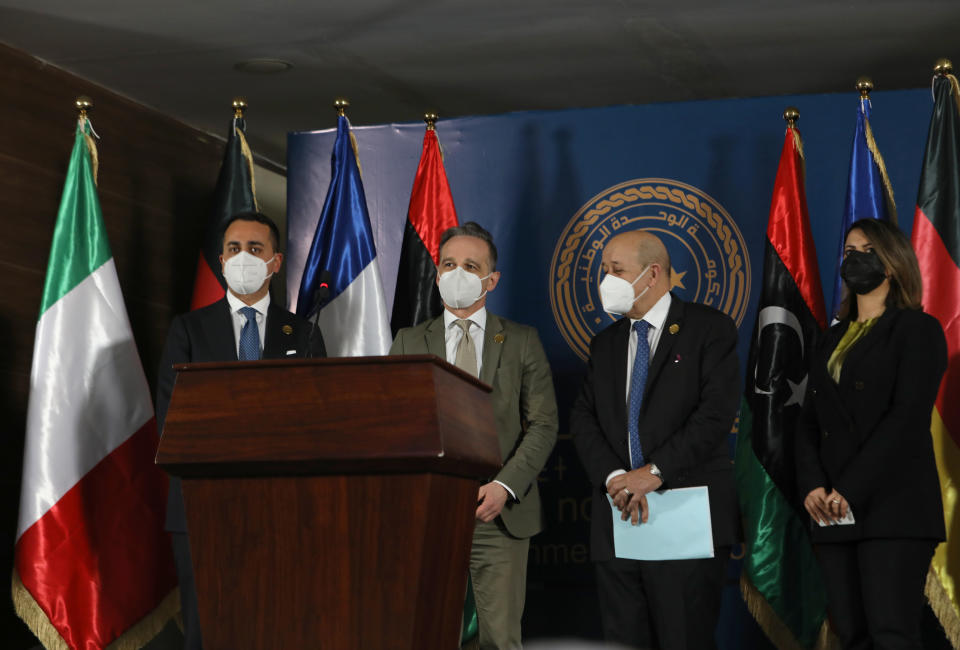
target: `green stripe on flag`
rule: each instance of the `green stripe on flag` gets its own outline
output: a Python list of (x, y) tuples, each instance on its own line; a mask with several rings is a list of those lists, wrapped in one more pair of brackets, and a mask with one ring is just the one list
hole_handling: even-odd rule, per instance
[(805, 648), (814, 647), (826, 616), (826, 597), (819, 566), (816, 561), (805, 522), (787, 501), (755, 456), (751, 442), (753, 425), (752, 413), (746, 400), (742, 398), (739, 431), (737, 437), (735, 467), (746, 545), (742, 568), (745, 575), (770, 606), (780, 621), (757, 620), (778, 647), (788, 647), (788, 640), (772, 638), (771, 631), (786, 627), (796, 643)]
[(90, 152), (87, 145), (85, 131), (88, 126), (85, 122), (78, 125), (54, 232), (40, 312), (40, 316), (93, 272), (111, 258), (111, 251), (106, 236), (94, 178)]

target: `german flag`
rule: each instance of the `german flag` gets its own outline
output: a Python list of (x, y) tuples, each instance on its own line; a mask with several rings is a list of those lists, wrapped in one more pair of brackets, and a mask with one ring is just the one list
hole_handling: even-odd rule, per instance
[(222, 232), (227, 221), (235, 214), (257, 210), (254, 181), (252, 153), (245, 139), (245, 121), (242, 115), (247, 103), (237, 98), (234, 102), (235, 114), (230, 124), (223, 160), (218, 177), (214, 197), (214, 209), (208, 221), (198, 261), (190, 310), (200, 309), (225, 297), (226, 284), (221, 272), (219, 257), (222, 251)]
[(943, 497), (948, 541), (936, 549), (925, 589), (932, 607), (954, 647), (960, 647), (960, 531), (960, 519), (956, 511), (960, 489), (960, 389), (960, 111), (960, 86), (947, 61), (939, 62), (933, 84), (935, 103), (927, 139), (912, 233), (912, 242), (916, 251), (923, 280), (923, 309), (940, 320), (947, 340), (949, 361), (932, 416), (931, 426)]
[(444, 168), (442, 155), (432, 116), (428, 116), (421, 157), (413, 185), (403, 239), (391, 323), (393, 336), (400, 328), (412, 326), (442, 313), (442, 304), (435, 281), (440, 237), (444, 231), (458, 223), (452, 196)]

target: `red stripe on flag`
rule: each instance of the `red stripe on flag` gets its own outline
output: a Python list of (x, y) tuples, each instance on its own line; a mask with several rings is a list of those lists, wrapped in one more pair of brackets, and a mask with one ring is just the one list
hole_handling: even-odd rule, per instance
[(207, 306), (225, 297), (225, 291), (214, 272), (210, 268), (201, 252), (198, 259), (197, 271), (196, 271), (193, 294), (191, 302), (191, 311)]
[(153, 464), (158, 440), (155, 419), (149, 422), (100, 462), (17, 540), (15, 565), (21, 581), (71, 648), (95, 649), (104, 647), (156, 608), (177, 584), (168, 534), (164, 530), (167, 476)]
[(808, 308), (823, 330), (827, 327), (826, 313), (815, 248), (809, 223), (808, 209), (805, 194), (803, 160), (798, 145), (799, 134), (792, 127), (787, 130), (775, 181), (767, 232), (768, 239), (793, 279)]
[(434, 264), (438, 264), (440, 235), (449, 228), (457, 225), (457, 217), (435, 130), (427, 128), (424, 138), (423, 150), (414, 181), (408, 212), (408, 218), (433, 259)]
[(948, 348), (948, 368), (941, 385), (936, 404), (946, 428), (955, 442), (960, 446), (960, 402), (957, 398), (960, 393), (960, 270), (949, 253), (939, 233), (919, 207), (915, 213), (912, 237), (924, 283), (923, 292), (923, 306), (925, 311), (938, 318), (944, 330)]

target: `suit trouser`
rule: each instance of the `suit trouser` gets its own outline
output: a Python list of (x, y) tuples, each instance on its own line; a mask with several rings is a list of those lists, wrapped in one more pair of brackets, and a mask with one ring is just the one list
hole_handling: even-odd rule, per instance
[(637, 648), (659, 648), (665, 650), (703, 650), (715, 648), (715, 630), (719, 618), (722, 590), (731, 547), (720, 547), (715, 550), (715, 557), (695, 560), (645, 561), (617, 559), (596, 562), (596, 568), (602, 628), (606, 640)]
[(529, 540), (515, 538), (506, 531), (499, 517), (492, 522), (487, 523), (477, 522), (474, 531), (470, 561), (470, 570), (477, 610), (479, 634), (479, 647), (483, 650), (510, 650), (521, 647), (521, 620), (524, 606)]
[(197, 600), (188, 535), (184, 532), (170, 532), (181, 599), (181, 609), (184, 626), (185, 641), (184, 650), (202, 650), (202, 644), (199, 620)]
[(937, 541), (925, 539), (874, 539), (854, 542), (821, 544), (814, 546), (826, 588), (831, 623), (845, 649), (852, 650), (883, 649), (918, 649), (922, 647), (922, 615), (924, 599), (924, 587), (929, 566)]

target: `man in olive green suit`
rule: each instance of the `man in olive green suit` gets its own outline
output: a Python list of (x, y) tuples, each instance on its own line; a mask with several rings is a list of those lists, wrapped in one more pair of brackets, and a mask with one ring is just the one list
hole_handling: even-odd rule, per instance
[(537, 478), (556, 442), (558, 423), (556, 402), (550, 368), (536, 330), (489, 313), (485, 307), (486, 295), (496, 287), (501, 275), (496, 270), (497, 253), (490, 234), (477, 224), (471, 222), (446, 230), (441, 237), (437, 282), (445, 309), (442, 316), (397, 332), (390, 354), (436, 354), (493, 386), (492, 399), (503, 465), (498, 474), (479, 488), (470, 569), (479, 622), (479, 644), (482, 649), (513, 649), (521, 646), (520, 624), (524, 603), (529, 538), (544, 528)]

